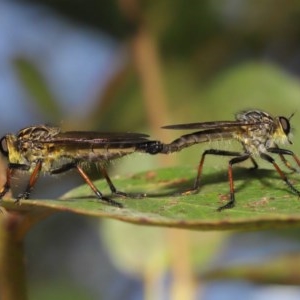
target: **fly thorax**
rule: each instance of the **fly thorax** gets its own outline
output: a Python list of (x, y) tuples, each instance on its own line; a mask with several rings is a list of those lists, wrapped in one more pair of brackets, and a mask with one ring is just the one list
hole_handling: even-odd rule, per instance
[(244, 147), (246, 151), (247, 152), (253, 155), (258, 155), (263, 152), (266, 152), (266, 148), (267, 149), (265, 144), (263, 141), (256, 139), (245, 139), (243, 143)]
[(30, 162), (35, 161), (39, 159), (43, 159), (49, 155), (49, 149), (50, 145), (49, 141), (56, 135), (60, 132), (60, 129), (56, 127), (50, 127), (42, 125), (40, 126), (36, 126), (28, 127), (24, 129), (19, 131), (16, 142), (15, 142), (17, 150), (23, 158)]
[(19, 141), (18, 144), (18, 150), (22, 156), (28, 160), (28, 161), (32, 161), (36, 159), (42, 159), (46, 154), (47, 156), (46, 150), (42, 143), (30, 141)]
[(242, 126), (240, 136), (240, 140), (243, 144), (247, 152), (253, 154), (257, 154), (268, 151), (267, 149), (272, 142), (275, 130), (277, 126), (272, 117), (268, 114), (261, 111), (254, 110), (250, 111), (246, 111), (236, 115), (236, 120), (244, 122), (245, 126)]
[(270, 134), (269, 129), (271, 128), (267, 128), (264, 126), (257, 126), (252, 128), (250, 127), (245, 127), (243, 134), (240, 135), (240, 140), (244, 146), (247, 152), (252, 154), (254, 155), (258, 155), (262, 152), (266, 152), (267, 146), (269, 139)]

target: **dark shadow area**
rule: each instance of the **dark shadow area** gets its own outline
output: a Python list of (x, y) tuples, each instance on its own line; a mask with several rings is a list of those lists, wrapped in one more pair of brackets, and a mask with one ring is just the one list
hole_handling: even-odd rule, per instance
[[(277, 179), (283, 182), (283, 186), (281, 190), (286, 190), (290, 192), (288, 188), (284, 185), (285, 183), (276, 172), (275, 170), (269, 169), (249, 169), (241, 167), (237, 167), (233, 169), (233, 178), (234, 182), (239, 180), (239, 184), (235, 186), (235, 192), (241, 191), (247, 187), (248, 182), (254, 180), (258, 180), (265, 186), (269, 188), (274, 188), (268, 179)], [(195, 173), (195, 177), (186, 181), (182, 179), (182, 182), (172, 182), (168, 185), (165, 186), (165, 189), (172, 189), (172, 191), (165, 192), (161, 193), (148, 193), (146, 197), (158, 197), (175, 195), (177, 196), (187, 191), (193, 187), (196, 176), (196, 171)], [(201, 192), (201, 187), (205, 185), (212, 185), (221, 183), (228, 182), (228, 192), (229, 190), (229, 183), (227, 175), (227, 171), (228, 170), (224, 169), (210, 174), (203, 174), (200, 185), (199, 192)], [(278, 189), (278, 187), (275, 188)]]
[[(259, 180), (263, 186), (270, 189), (274, 188), (270, 180), (271, 179), (282, 181), (282, 188), (278, 187), (275, 188), (292, 193), (274, 169), (252, 169), (240, 167), (233, 168), (233, 169), (233, 176), (234, 184), (237, 180), (239, 184), (235, 184), (235, 192), (237, 193), (247, 188), (249, 181)], [(155, 198), (175, 196), (180, 196), (193, 187), (194, 182), (196, 175), (195, 171), (195, 177), (187, 180), (183, 179), (182, 181), (176, 180), (170, 180), (170, 183), (166, 183), (161, 192), (150, 191), (149, 193), (141, 192), (132, 193), (128, 192), (124, 192), (124, 195), (113, 194), (103, 195), (112, 199), (138, 199), (142, 200), (145, 198)], [(201, 187), (207, 185), (213, 185), (228, 182), (228, 193), (229, 191), (229, 183), (227, 175), (227, 169), (223, 169), (210, 174), (203, 174), (200, 186), (198, 191), (192, 191), (191, 194), (201, 193)], [(108, 204), (99, 199), (99, 200), (93, 195), (88, 195), (86, 196), (81, 196), (69, 198), (64, 198), (64, 200), (69, 201), (80, 199), (91, 199), (91, 201), (99, 201), (101, 203)]]

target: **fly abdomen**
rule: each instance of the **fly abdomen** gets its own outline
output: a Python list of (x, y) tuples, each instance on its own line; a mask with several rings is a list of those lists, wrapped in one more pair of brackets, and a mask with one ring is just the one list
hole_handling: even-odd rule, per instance
[(163, 148), (161, 152), (166, 154), (179, 151), (194, 144), (202, 142), (206, 142), (210, 140), (207, 135), (202, 135), (200, 136), (196, 134), (198, 133), (194, 133), (190, 134), (184, 135), (179, 138), (168, 144), (164, 144)]
[(179, 151), (187, 147), (191, 146), (195, 144), (209, 142), (220, 140), (231, 139), (232, 137), (232, 133), (228, 132), (215, 132), (215, 130), (204, 130), (181, 136), (181, 137), (168, 144), (164, 144), (161, 153), (165, 153), (166, 154)]

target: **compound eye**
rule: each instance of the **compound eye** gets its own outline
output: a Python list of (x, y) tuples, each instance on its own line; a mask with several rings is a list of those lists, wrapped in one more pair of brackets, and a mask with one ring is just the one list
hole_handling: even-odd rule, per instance
[(8, 155), (8, 150), (6, 138), (5, 136), (1, 138), (0, 141), (0, 150), (3, 155), (7, 157)]
[(285, 134), (288, 135), (290, 132), (290, 123), (288, 119), (284, 117), (279, 117), (279, 121)]

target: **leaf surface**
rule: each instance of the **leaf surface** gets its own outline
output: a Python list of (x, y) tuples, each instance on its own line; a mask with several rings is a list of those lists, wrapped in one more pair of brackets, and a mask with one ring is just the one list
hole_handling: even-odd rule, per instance
[[(113, 178), (113, 182), (119, 190), (131, 193), (147, 193), (147, 197), (139, 198), (111, 197), (123, 204), (124, 208), (114, 207), (96, 199), (87, 185), (81, 186), (65, 194), (61, 199), (53, 200), (23, 200), (20, 205), (15, 205), (13, 200), (4, 200), (1, 205), (9, 210), (26, 211), (34, 211), (36, 215), (46, 210), (53, 211), (67, 211), (90, 216), (111, 218), (143, 225), (163, 226), (201, 230), (214, 230), (235, 229), (239, 230), (280, 228), (296, 226), (300, 226), (300, 200), (288, 188), (275, 171), (266, 169), (250, 170), (246, 168), (234, 168), (234, 179), (236, 191), (236, 205), (233, 209), (225, 210), (221, 212), (215, 211), (218, 207), (225, 204), (228, 199), (229, 186), (226, 169), (219, 170), (212, 168), (205, 171), (202, 178), (202, 185), (199, 194), (181, 195), (181, 192), (192, 186), (196, 172), (194, 167), (177, 167), (141, 173), (129, 177)], [(97, 187), (107, 196), (109, 191), (103, 179), (95, 182)], [(299, 187), (300, 175), (296, 174), (287, 174), (292, 183)]]

